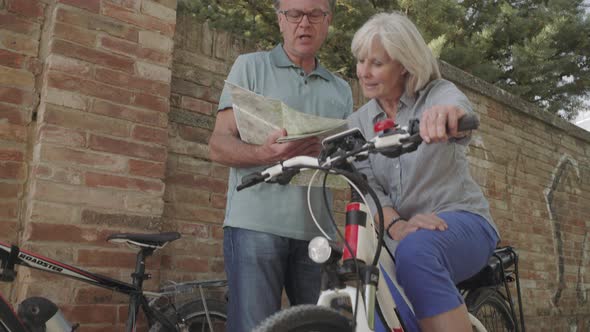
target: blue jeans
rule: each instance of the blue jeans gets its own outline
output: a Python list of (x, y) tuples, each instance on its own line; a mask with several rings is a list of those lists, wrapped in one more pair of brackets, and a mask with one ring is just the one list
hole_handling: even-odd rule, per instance
[(229, 297), (227, 331), (232, 332), (250, 331), (263, 320), (267, 317), (280, 310), (281, 306), (282, 291), (284, 287), (291, 305), (316, 303), (320, 293), (320, 265), (313, 262), (308, 256), (308, 241), (296, 240), (265, 233), (232, 227), (224, 227), (224, 249), (225, 271), (228, 279)]

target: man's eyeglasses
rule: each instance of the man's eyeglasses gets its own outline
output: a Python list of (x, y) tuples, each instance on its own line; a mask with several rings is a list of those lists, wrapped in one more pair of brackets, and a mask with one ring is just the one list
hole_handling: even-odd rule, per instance
[(315, 9), (310, 12), (305, 12), (300, 10), (292, 9), (287, 10), (279, 10), (277, 13), (284, 14), (288, 22), (295, 23), (300, 23), (305, 15), (307, 17), (309, 22), (314, 24), (323, 22), (325, 18), (329, 13), (324, 11), (320, 9)]

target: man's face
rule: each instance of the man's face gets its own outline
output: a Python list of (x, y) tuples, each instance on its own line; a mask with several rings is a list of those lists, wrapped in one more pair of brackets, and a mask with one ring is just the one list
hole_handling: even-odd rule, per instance
[[(278, 13), (279, 26), (283, 36), (284, 44), (284, 48), (288, 56), (295, 62), (315, 57), (316, 54), (325, 40), (332, 17), (329, 11), (329, 0), (282, 0), (280, 4), (280, 10), (284, 13)], [(299, 15), (303, 12), (308, 15)]]

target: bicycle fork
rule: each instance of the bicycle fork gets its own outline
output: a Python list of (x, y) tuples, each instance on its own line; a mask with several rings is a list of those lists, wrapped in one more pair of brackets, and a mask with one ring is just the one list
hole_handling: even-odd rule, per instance
[(368, 209), (366, 205), (358, 201), (359, 199), (353, 193), (353, 201), (347, 204), (346, 211), (345, 240), (348, 246), (345, 246), (343, 256), (343, 266), (347, 266), (354, 271), (358, 268), (358, 273), (361, 279), (363, 287), (364, 308), (368, 327), (372, 332), (375, 328), (375, 308), (376, 290), (379, 278), (379, 272), (378, 268), (370, 264), (372, 256), (375, 251), (375, 232), (373, 222), (369, 216)]

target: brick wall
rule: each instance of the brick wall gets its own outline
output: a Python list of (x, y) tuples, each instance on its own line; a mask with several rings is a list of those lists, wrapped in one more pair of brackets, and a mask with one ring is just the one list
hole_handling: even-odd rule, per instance
[[(17, 241), (19, 232), (22, 228), (21, 219), (23, 209), (26, 203), (23, 199), (28, 175), (29, 156), (27, 144), (30, 133), (33, 114), (39, 100), (39, 91), (36, 84), (38, 80), (42, 65), (39, 59), (39, 47), (46, 3), (34, 1), (2, 0), (0, 4), (0, 231), (2, 241)], [(8, 285), (0, 284), (0, 291), (5, 293), (10, 289)]]
[[(2, 195), (2, 239), (19, 243), (23, 247), (107, 275), (128, 280), (135, 262), (134, 253), (128, 249), (107, 244), (105, 240), (108, 234), (118, 231), (157, 231), (162, 228), (165, 165), (168, 151), (168, 119), (173, 41), (176, 22), (176, 0), (1, 0), (0, 74), (1, 104), (0, 186)], [(57, 302), (71, 319), (83, 323), (88, 331), (110, 331), (124, 320), (125, 298), (84, 284), (21, 268), (17, 284), (10, 291), (12, 301), (17, 302), (28, 296), (44, 295)], [(155, 272), (155, 278), (146, 284), (154, 288), (159, 282), (158, 271), (162, 260), (159, 256), (149, 260), (148, 267)]]
[[(224, 80), (236, 55), (254, 50), (253, 44), (213, 30), (189, 17), (176, 16), (176, 0), (0, 0), (0, 238), (49, 256), (117, 278), (128, 279), (135, 254), (129, 250), (104, 243), (107, 234), (118, 231), (149, 232), (178, 229), (184, 237), (149, 260), (148, 267), (155, 276), (146, 286), (154, 289), (161, 281), (223, 277), (222, 230), (228, 169), (208, 161), (207, 142), (214, 124), (215, 109)], [(504, 242), (520, 249), (523, 293), (529, 330), (544, 331), (586, 330), (590, 327), (587, 301), (588, 217), (590, 210), (590, 135), (510, 95), (443, 63), (443, 74), (464, 89), (481, 116), (482, 124), (469, 149), (472, 173), (488, 197)], [(50, 275), (21, 269), (17, 286), (0, 285), (0, 290), (16, 303), (28, 296), (44, 295), (59, 303), (71, 320), (83, 323), (86, 331), (119, 331), (126, 311), (125, 297), (76, 282), (61, 280)], [(336, 193), (336, 210), (341, 210), (347, 193)], [(357, 104), (362, 104), (359, 88), (352, 82)]]

